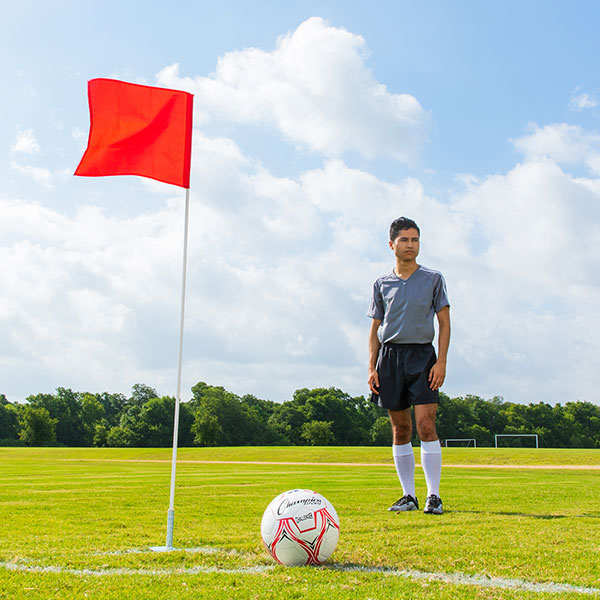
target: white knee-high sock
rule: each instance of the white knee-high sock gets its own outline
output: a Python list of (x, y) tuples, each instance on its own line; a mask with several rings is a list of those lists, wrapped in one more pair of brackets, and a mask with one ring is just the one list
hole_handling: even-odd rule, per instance
[(442, 459), (441, 446), (439, 440), (427, 442), (421, 442), (421, 462), (425, 477), (428, 490), (428, 496), (434, 494), (439, 497), (439, 491), (441, 475)]
[(399, 479), (403, 489), (403, 495), (409, 495), (415, 498), (415, 459), (413, 449), (411, 443), (400, 445), (393, 445), (393, 457)]

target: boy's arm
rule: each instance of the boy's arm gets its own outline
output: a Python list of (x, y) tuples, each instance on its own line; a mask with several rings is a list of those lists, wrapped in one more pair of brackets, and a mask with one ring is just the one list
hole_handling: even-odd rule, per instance
[(379, 394), (379, 377), (376, 369), (377, 361), (381, 344), (379, 339), (377, 333), (382, 321), (378, 319), (374, 319), (373, 318), (369, 336), (369, 358), (368, 381), (371, 391), (375, 394)]
[(432, 390), (438, 390), (442, 385), (445, 379), (447, 355), (450, 341), (450, 319), (449, 306), (446, 306), (437, 313), (437, 317), (439, 326), (438, 339), (438, 358), (431, 370), (429, 376), (430, 386)]

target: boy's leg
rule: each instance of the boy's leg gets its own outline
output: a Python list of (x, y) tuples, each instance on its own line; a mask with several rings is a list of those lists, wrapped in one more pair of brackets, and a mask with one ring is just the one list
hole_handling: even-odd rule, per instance
[[(435, 417), (438, 405), (434, 403), (415, 406), (415, 417), (417, 425), (417, 429), (421, 442), (421, 461), (428, 489), (428, 499), (433, 496), (439, 500), (439, 491), (441, 475), (442, 461), (441, 446), (437, 434), (435, 423)], [(438, 508), (429, 512), (442, 512), (441, 500)], [(426, 505), (426, 512), (429, 510)]]
[(417, 432), (421, 441), (434, 441), (438, 440), (436, 425), (437, 402), (425, 404), (416, 404), (414, 407)]
[[(403, 491), (403, 497), (390, 508), (390, 510), (397, 511), (413, 510), (419, 507), (416, 500), (415, 485), (415, 461), (413, 448), (411, 443), (412, 423), (410, 409), (405, 409), (396, 411), (388, 410), (393, 432), (393, 456), (396, 469)], [(410, 495), (411, 501), (405, 500)]]
[(403, 445), (411, 442), (412, 430), (412, 419), (410, 409), (408, 408), (401, 410), (388, 410), (388, 414), (391, 422), (393, 437), (393, 445)]

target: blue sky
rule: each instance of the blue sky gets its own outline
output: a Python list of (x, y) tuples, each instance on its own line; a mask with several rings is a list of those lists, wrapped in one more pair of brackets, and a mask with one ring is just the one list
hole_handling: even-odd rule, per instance
[(446, 393), (500, 396), (519, 402), (585, 400), (597, 402), (593, 357), (598, 354), (598, 226), (600, 190), (598, 43), (598, 8), (594, 2), (261, 2), (89, 3), (37, 1), (6, 7), (0, 29), (1, 73), (7, 93), (0, 95), (0, 273), (5, 289), (0, 304), (0, 390), (13, 400), (60, 386), (89, 391), (123, 391), (140, 380), (172, 395), (175, 375), (182, 194), (176, 188), (129, 177), (94, 179), (71, 177), (85, 146), (88, 124), (86, 80), (99, 76), (185, 89), (195, 93), (195, 115), (190, 280), (184, 374), (186, 388), (200, 380), (276, 400), (287, 400), (297, 387), (337, 386), (353, 394), (366, 394), (366, 307), (372, 281), (392, 266), (385, 236), (390, 220), (403, 213), (415, 217), (424, 232), (421, 262), (445, 273), (452, 305), (453, 332)]

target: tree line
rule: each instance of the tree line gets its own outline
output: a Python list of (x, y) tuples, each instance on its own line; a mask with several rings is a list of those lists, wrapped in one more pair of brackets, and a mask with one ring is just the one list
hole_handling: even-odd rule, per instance
[[(387, 446), (392, 444), (391, 427), (386, 412), (363, 396), (353, 397), (337, 388), (298, 389), (291, 400), (279, 403), (249, 395), (239, 396), (221, 387), (199, 382), (192, 389), (192, 400), (180, 404), (179, 446), (290, 445)], [(12, 403), (0, 393), (0, 445), (99, 447), (170, 447), (172, 443), (175, 398), (168, 396), (160, 397), (154, 389), (144, 384), (135, 384), (129, 397), (116, 393), (82, 393), (59, 387), (54, 394), (45, 393), (29, 396), (24, 403)], [(494, 446), (494, 434), (538, 434), (541, 447), (600, 448), (600, 405), (579, 401), (553, 405), (541, 402), (524, 405), (504, 401), (501, 396), (488, 400), (473, 395), (451, 398), (441, 392), (437, 424), (440, 439), (475, 439), (478, 446)], [(503, 445), (522, 446), (532, 445), (529, 438), (505, 438)]]

